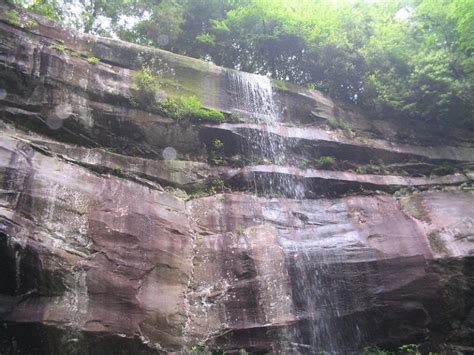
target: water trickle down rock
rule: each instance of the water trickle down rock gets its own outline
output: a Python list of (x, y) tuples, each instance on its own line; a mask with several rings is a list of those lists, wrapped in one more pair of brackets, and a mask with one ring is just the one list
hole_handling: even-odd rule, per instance
[[(281, 351), (292, 353), (297, 352), (319, 352), (339, 353), (343, 348), (341, 342), (354, 343), (353, 339), (347, 337), (355, 332), (340, 332), (336, 319), (340, 317), (338, 299), (340, 290), (335, 284), (341, 275), (335, 275), (336, 270), (328, 267), (322, 253), (318, 253), (322, 243), (317, 239), (326, 237), (321, 233), (316, 232), (306, 240), (289, 242), (285, 237), (281, 237), (279, 242), (284, 248), (284, 253), (291, 278), (296, 317), (301, 326), (282, 330), (280, 335)], [(258, 159), (264, 157), (264, 164), (285, 165), (287, 153), (285, 143), (269, 130), (276, 129), (282, 124), (278, 112), (278, 106), (274, 100), (271, 82), (268, 77), (242, 72), (228, 71), (226, 76), (235, 107), (246, 109), (244, 114), (250, 115), (248, 120), (262, 126), (262, 130), (247, 132), (246, 141), (252, 145), (242, 148), (250, 150), (246, 154)], [(304, 187), (295, 179), (283, 174), (263, 174), (254, 176), (256, 193), (268, 196), (282, 195), (302, 199)], [(272, 293), (281, 297), (276, 287), (270, 287)], [(304, 214), (297, 217), (307, 222), (308, 217)], [(280, 304), (281, 300), (276, 299), (274, 304)], [(279, 233), (274, 228), (273, 233)], [(283, 210), (287, 214), (292, 212)], [(346, 328), (352, 327), (346, 324)]]
[(302, 183), (283, 169), (283, 173), (278, 173), (272, 169), (272, 166), (284, 166), (287, 162), (287, 147), (289, 143), (284, 141), (272, 131), (281, 127), (281, 118), (279, 106), (274, 99), (272, 84), (268, 77), (249, 73), (227, 70), (225, 75), (234, 111), (247, 116), (247, 121), (258, 125), (262, 128), (258, 130), (245, 130), (241, 133), (244, 137), (243, 155), (250, 158), (250, 164), (263, 165), (270, 165), (270, 171), (263, 174), (255, 173), (251, 184), (257, 194), (272, 196), (287, 196), (300, 199), (304, 194), (304, 187)]
[[(0, 44), (5, 60), (0, 69), (2, 85), (0, 112), (0, 268), (0, 353), (100, 353), (109, 354), (132, 353), (184, 352), (203, 342), (212, 350), (285, 353), (358, 353), (366, 346), (390, 347), (423, 341), (430, 351), (441, 351), (443, 342), (459, 348), (474, 348), (473, 295), (472, 174), (466, 171), (433, 178), (427, 175), (442, 160), (460, 167), (472, 166), (474, 143), (472, 136), (455, 129), (440, 133), (420, 123), (402, 126), (399, 121), (366, 117), (317, 92), (299, 88), (271, 88), (269, 78), (231, 71), (171, 53), (63, 30), (39, 18), (35, 34), (8, 25), (4, 15), (8, 9), (0, 3)], [(198, 96), (207, 107), (247, 117), (247, 121), (218, 124), (179, 123), (148, 108), (131, 104), (133, 74), (149, 61), (174, 71), (170, 80), (179, 92)], [(215, 137), (222, 138), (229, 155), (240, 153), (244, 166), (209, 166), (208, 144)], [(348, 161), (339, 171), (295, 168), (301, 158), (311, 166), (324, 154)], [(200, 191), (220, 178), (242, 189), (201, 197)], [(97, 56), (102, 62), (92, 67), (84, 58), (57, 52), (47, 44), (60, 42), (72, 50)], [(331, 117), (351, 121), (353, 133), (350, 138), (323, 122)], [(391, 172), (380, 174), (357, 174), (353, 168), (380, 161)], [(188, 202), (176, 191), (177, 186), (193, 195)], [(161, 154), (166, 147), (176, 148), (177, 156)], [(48, 118), (60, 118), (48, 125)]]

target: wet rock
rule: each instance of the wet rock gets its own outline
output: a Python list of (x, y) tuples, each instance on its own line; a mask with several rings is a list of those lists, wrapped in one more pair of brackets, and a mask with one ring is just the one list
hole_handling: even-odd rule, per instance
[[(208, 63), (119, 41), (76, 33), (33, 15), (39, 26), (32, 32), (10, 26), (5, 18), (5, 5), (0, 5), (0, 297), (0, 352), (16, 354), (170, 353), (205, 347), (213, 351), (268, 353), (356, 353), (368, 345), (392, 348), (409, 343), (421, 343), (429, 351), (445, 351), (448, 345), (460, 350), (473, 349), (474, 254), (472, 173), (473, 137), (454, 129), (446, 133), (418, 123), (409, 128), (389, 119), (368, 118), (318, 92), (292, 86), (285, 89), (266, 86), (282, 119), (273, 125), (251, 124), (255, 112), (230, 90), (228, 71)], [(133, 74), (147, 63), (173, 88), (163, 94), (198, 95), (206, 107), (239, 114), (239, 122), (216, 124), (178, 122), (158, 114), (152, 106), (134, 106)], [(337, 172), (317, 166), (319, 158), (330, 156), (342, 167)], [(429, 175), (436, 164), (452, 164), (456, 169), (444, 176)], [(353, 172), (357, 166), (374, 165), (379, 175)], [(328, 120), (351, 123), (351, 129), (329, 127)], [(53, 48), (58, 42), (78, 53), (74, 56)], [(286, 147), (281, 156), (274, 156), (265, 146)], [(93, 67), (85, 59), (92, 54), (101, 60)], [(213, 143), (217, 138), (223, 145), (217, 151)], [(406, 166), (403, 176), (395, 173)]]

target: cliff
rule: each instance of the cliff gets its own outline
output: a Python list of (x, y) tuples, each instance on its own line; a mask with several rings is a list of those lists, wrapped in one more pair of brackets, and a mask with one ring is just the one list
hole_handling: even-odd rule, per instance
[[(394, 121), (387, 117), (369, 117), (316, 91), (218, 67), (198, 60), (114, 40), (77, 33), (42, 18), (0, 5), (0, 265), (0, 352), (28, 354), (155, 353), (214, 351), (276, 353), (357, 352), (368, 346), (394, 347), (409, 343), (421, 343), (426, 349), (474, 351), (474, 213), (473, 176), (474, 138), (471, 131), (436, 129), (426, 124)], [(223, 120), (167, 117), (162, 103), (196, 95), (206, 113), (223, 112)], [(268, 85), (276, 122), (255, 117), (262, 111), (247, 102)], [(144, 69), (155, 74), (152, 96), (139, 82)]]

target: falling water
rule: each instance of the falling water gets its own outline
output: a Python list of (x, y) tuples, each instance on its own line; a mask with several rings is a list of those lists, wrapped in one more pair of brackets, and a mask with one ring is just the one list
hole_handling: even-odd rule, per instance
[[(320, 254), (321, 249), (317, 247), (318, 232), (310, 235), (314, 242), (295, 241), (290, 245), (286, 242), (291, 236), (291, 231), (279, 231), (280, 243), (285, 252), (287, 267), (290, 274), (295, 316), (299, 323), (294, 327), (284, 327), (280, 334), (280, 352), (292, 354), (317, 354), (322, 353), (339, 354), (345, 340), (342, 336), (339, 309), (340, 298), (338, 292), (344, 285), (334, 285), (335, 282), (346, 282), (337, 279), (331, 264), (325, 263), (324, 256)], [(259, 130), (249, 128), (241, 132), (246, 144), (243, 148), (245, 156), (259, 165), (263, 158), (263, 164), (283, 167), (280, 171), (290, 170), (287, 166), (289, 150), (286, 142), (272, 132), (277, 132), (283, 125), (280, 119), (278, 105), (274, 99), (270, 78), (242, 72), (230, 71), (227, 74), (228, 87), (232, 95), (232, 106), (246, 116), (250, 126), (258, 124)], [(255, 191), (266, 196), (282, 195), (294, 198), (304, 198), (304, 184), (289, 174), (275, 174), (264, 173), (254, 176)]]
[[(274, 98), (271, 80), (267, 77), (248, 73), (229, 70), (226, 74), (229, 89), (231, 93), (232, 103), (234, 110), (248, 117), (248, 124), (258, 124), (259, 129), (255, 130), (250, 128), (242, 132), (246, 144), (243, 149), (253, 165), (285, 166), (287, 159), (287, 147), (283, 139), (275, 133), (281, 125), (281, 117), (277, 103)], [(280, 195), (301, 198), (304, 191), (303, 184), (298, 182), (288, 174), (267, 173), (255, 174), (254, 181), (254, 186), (257, 193), (271, 196)]]

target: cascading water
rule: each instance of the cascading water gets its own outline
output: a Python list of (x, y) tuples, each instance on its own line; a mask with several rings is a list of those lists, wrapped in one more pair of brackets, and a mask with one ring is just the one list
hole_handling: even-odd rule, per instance
[[(340, 282), (333, 279), (332, 268), (321, 255), (317, 239), (322, 237), (320, 232), (311, 233), (309, 242), (292, 240), (291, 230), (280, 228), (278, 237), (286, 256), (286, 262), (291, 275), (291, 285), (296, 318), (298, 322), (295, 327), (290, 326), (281, 331), (280, 336), (279, 352), (291, 354), (314, 354), (324, 353), (339, 354), (345, 341), (342, 337), (339, 309), (339, 287), (334, 287), (334, 282)], [(283, 138), (276, 134), (283, 126), (281, 122), (277, 103), (274, 98), (270, 79), (264, 76), (234, 71), (227, 71), (228, 87), (231, 93), (233, 107), (248, 119), (248, 127), (240, 132), (244, 138), (243, 154), (253, 163), (278, 166), (280, 174), (269, 168), (263, 173), (254, 175), (255, 190), (258, 194), (266, 196), (282, 196), (299, 199), (304, 198), (305, 185), (289, 174), (280, 173), (292, 171), (288, 167), (289, 147)], [(293, 211), (285, 211), (291, 215)]]
[(257, 193), (269, 196), (282, 195), (298, 198), (303, 197), (304, 187), (288, 174), (274, 171), (273, 166), (284, 166), (287, 162), (287, 148), (282, 138), (277, 134), (280, 123), (280, 116), (278, 106), (274, 99), (271, 81), (268, 77), (254, 74), (229, 70), (226, 74), (229, 89), (231, 93), (232, 105), (236, 110), (248, 117), (250, 125), (259, 125), (258, 130), (251, 127), (242, 131), (245, 144), (244, 150), (247, 157), (251, 160), (250, 164), (259, 165), (271, 165), (270, 172), (254, 175), (254, 186)]

